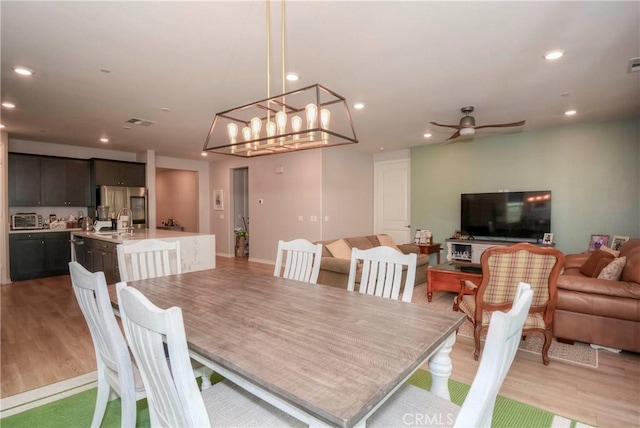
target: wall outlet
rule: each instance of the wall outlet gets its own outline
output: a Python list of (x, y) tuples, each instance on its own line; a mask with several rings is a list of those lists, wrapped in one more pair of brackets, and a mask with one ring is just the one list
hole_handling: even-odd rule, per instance
[(310, 216), (310, 221), (313, 222), (317, 222), (318, 220), (317, 216)]

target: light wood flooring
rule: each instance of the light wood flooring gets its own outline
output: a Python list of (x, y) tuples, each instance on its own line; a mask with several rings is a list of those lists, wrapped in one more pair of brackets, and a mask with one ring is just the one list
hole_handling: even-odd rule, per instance
[[(90, 335), (73, 294), (68, 275), (20, 282), (1, 286), (1, 397), (6, 397), (95, 370), (95, 357)], [(549, 366), (544, 366), (539, 355), (519, 351), (500, 392), (504, 396), (540, 407), (557, 414), (599, 427), (640, 427), (640, 354), (624, 352), (616, 354), (601, 350), (599, 354), (599, 367), (595, 369), (552, 360)], [(473, 342), (471, 338), (459, 337), (451, 354), (454, 368), (452, 378), (470, 385), (475, 375), (478, 364), (473, 358)], [(273, 266), (249, 262), (245, 259), (217, 257), (218, 266), (238, 264), (258, 273), (273, 275)], [(424, 292), (425, 286), (418, 286), (416, 292)]]

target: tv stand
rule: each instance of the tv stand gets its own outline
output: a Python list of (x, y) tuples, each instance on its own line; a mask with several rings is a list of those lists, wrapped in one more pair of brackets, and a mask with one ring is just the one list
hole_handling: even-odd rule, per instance
[[(482, 253), (487, 249), (493, 246), (508, 246), (517, 244), (523, 242), (521, 241), (480, 240), (472, 239), (446, 239), (447, 254), (446, 258), (448, 262), (461, 266), (467, 265), (470, 266), (480, 266)], [(551, 245), (533, 244), (533, 245), (547, 247)]]

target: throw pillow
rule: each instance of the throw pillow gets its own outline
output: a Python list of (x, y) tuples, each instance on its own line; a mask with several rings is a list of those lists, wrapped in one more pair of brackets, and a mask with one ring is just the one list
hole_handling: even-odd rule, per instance
[(392, 238), (385, 234), (379, 234), (381, 235), (376, 235), (381, 246), (385, 246), (390, 247), (398, 251), (399, 252), (401, 252), (397, 245), (395, 243)]
[(606, 266), (597, 277), (599, 279), (603, 279), (612, 280), (616, 281), (619, 280), (625, 265), (626, 261), (626, 257), (623, 256), (615, 259)]
[(620, 251), (614, 250), (608, 247), (603, 245), (600, 249), (601, 250), (611, 254), (615, 257), (618, 257), (620, 253)]
[(344, 259), (351, 260), (351, 248), (348, 244), (344, 239), (339, 239), (325, 246), (334, 258)]
[[(598, 267), (599, 260), (606, 259), (608, 263), (615, 259), (613, 255), (607, 252), (600, 250), (595, 250), (580, 268), (580, 273), (588, 277), (597, 277), (600, 272), (596, 273), (595, 272)], [(600, 270), (603, 268), (601, 266)]]

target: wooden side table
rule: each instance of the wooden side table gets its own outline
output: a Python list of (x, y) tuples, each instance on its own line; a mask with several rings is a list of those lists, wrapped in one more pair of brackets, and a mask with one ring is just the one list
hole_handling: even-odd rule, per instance
[[(444, 263), (436, 266), (427, 267), (427, 298), (430, 303), (432, 299), (433, 291), (444, 291), (459, 292), (461, 287), (461, 280), (468, 280), (479, 286), (482, 280), (482, 273), (464, 272), (454, 265), (450, 263)], [(466, 289), (464, 293), (473, 294), (472, 290)]]
[(434, 253), (437, 254), (437, 262), (438, 266), (441, 262), (440, 261), (441, 243), (433, 243), (431, 244), (418, 244), (418, 245), (420, 249), (420, 253), (429, 255)]

